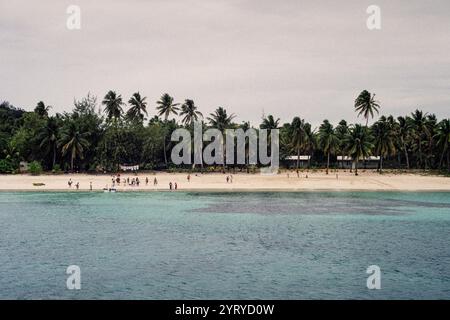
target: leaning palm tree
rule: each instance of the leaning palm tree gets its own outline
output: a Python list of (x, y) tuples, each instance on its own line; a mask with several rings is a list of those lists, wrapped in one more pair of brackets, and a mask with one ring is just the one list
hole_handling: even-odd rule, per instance
[(180, 116), (184, 116), (183, 120), (182, 118), (182, 123), (186, 125), (192, 125), (194, 121), (198, 121), (199, 118), (203, 118), (203, 114), (197, 110), (198, 108), (195, 104), (193, 100), (189, 99), (186, 99), (184, 104), (182, 104), (181, 109)]
[(34, 110), (35, 113), (39, 115), (39, 116), (43, 118), (48, 117), (48, 112), (51, 107), (50, 106), (46, 106), (43, 101), (39, 101), (36, 106)]
[(143, 122), (144, 118), (144, 114), (148, 115), (146, 108), (147, 104), (146, 99), (146, 97), (141, 97), (140, 93), (136, 91), (129, 100), (128, 102), (131, 106), (127, 113), (127, 116), (130, 120)]
[[(226, 110), (222, 107), (218, 107), (214, 112), (215, 113), (210, 113), (210, 116), (206, 118), (209, 122), (210, 126), (219, 130), (222, 134), (223, 135), (225, 130), (231, 127), (232, 125), (232, 120), (233, 120), (235, 116), (234, 114), (228, 115)], [(222, 142), (223, 144), (223, 166), (225, 169), (225, 140), (224, 138)]]
[(109, 91), (105, 96), (102, 102), (103, 105), (105, 105), (105, 110), (104, 110), (107, 115), (108, 120), (114, 119), (116, 121), (121, 118), (123, 112), (122, 107), (123, 103), (121, 95), (117, 95), (117, 93), (113, 91)]
[(70, 122), (68, 126), (63, 131), (60, 139), (58, 143), (61, 148), (63, 157), (70, 153), (71, 169), (73, 172), (74, 166), (74, 161), (76, 158), (83, 159), (84, 157), (84, 152), (85, 148), (87, 148), (89, 144), (85, 137), (89, 134), (87, 133), (81, 133), (78, 127), (75, 122)]
[(373, 118), (374, 114), (374, 112), (378, 113), (380, 107), (379, 102), (375, 100), (375, 94), (372, 95), (371, 93), (366, 90), (363, 90), (359, 95), (355, 101), (355, 106), (354, 104), (355, 109), (358, 113), (358, 116), (361, 115), (366, 119), (366, 126), (368, 125), (369, 117), (369, 116)]
[(390, 155), (394, 155), (396, 151), (395, 142), (395, 133), (393, 123), (383, 116), (373, 125), (372, 130), (374, 134), (375, 141), (374, 148), (375, 152), (380, 156), (379, 171), (381, 175), (383, 166), (383, 158)]
[(332, 125), (328, 120), (324, 120), (324, 122), (320, 125), (318, 135), (318, 139), (319, 145), (322, 150), (327, 156), (327, 163), (326, 174), (329, 174), (330, 155), (332, 152), (336, 152), (339, 146), (339, 141), (335, 131)]
[(424, 114), (421, 110), (417, 110), (411, 114), (410, 124), (413, 130), (413, 134), (417, 142), (416, 147), (419, 157), (418, 167), (422, 166), (423, 162), (423, 156), (422, 149), (423, 139), (430, 136), (429, 128), (427, 124), (427, 113)]
[(295, 117), (292, 122), (291, 127), (291, 145), (297, 153), (297, 162), (296, 166), (297, 170), (299, 168), (300, 154), (300, 150), (304, 147), (305, 141), (304, 120), (300, 119), (299, 117)]
[[(179, 108), (178, 107), (179, 103), (174, 103), (174, 98), (169, 95), (169, 94), (166, 93), (161, 96), (160, 100), (156, 102), (157, 104), (158, 115), (160, 116), (164, 115), (164, 120), (166, 125), (168, 120), (169, 117), (172, 113), (176, 115), (178, 115)], [(168, 162), (167, 163), (166, 145), (167, 135), (166, 128), (164, 128), (164, 138), (163, 145), (164, 159), (166, 168), (167, 168)]]
[(448, 170), (450, 171), (450, 147), (449, 149), (450, 141), (450, 119), (446, 118), (448, 119), (444, 119), (439, 123), (438, 127), (436, 136), (435, 137), (437, 141), (437, 145), (441, 148), (442, 148), (442, 153), (440, 159), (439, 166), (439, 170), (440, 168), (441, 170), (444, 157), (446, 153)]
[(39, 132), (38, 137), (37, 137), (40, 142), (40, 148), (46, 150), (47, 154), (51, 151), (53, 155), (52, 156), (52, 168), (55, 166), (56, 162), (57, 151), (58, 137), (58, 133), (59, 129), (58, 124), (55, 118), (52, 117), (47, 120), (46, 126)]
[(372, 141), (372, 137), (368, 128), (363, 126), (357, 123), (350, 131), (345, 138), (344, 142), (346, 146), (346, 153), (355, 159), (355, 175), (358, 175), (358, 163), (360, 158), (365, 158), (371, 155), (373, 147)]

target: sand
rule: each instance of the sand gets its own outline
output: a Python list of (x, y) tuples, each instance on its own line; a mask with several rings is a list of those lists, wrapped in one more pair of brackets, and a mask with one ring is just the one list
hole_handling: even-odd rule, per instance
[[(450, 177), (405, 173), (400, 174), (388, 173), (380, 174), (374, 171), (361, 171), (358, 177), (348, 171), (341, 170), (337, 172), (332, 171), (327, 176), (325, 171), (313, 172), (302, 171), (299, 178), (295, 171), (290, 171), (288, 177), (286, 172), (271, 176), (256, 174), (237, 173), (233, 175), (233, 183), (226, 183), (226, 174), (217, 173), (199, 174), (191, 174), (191, 181), (187, 182), (187, 173), (141, 173), (137, 175), (141, 181), (139, 187), (121, 184), (116, 186), (118, 191), (168, 191), (170, 182), (177, 182), (179, 191), (276, 191), (350, 190), (381, 191), (450, 191)], [(48, 174), (39, 176), (23, 175), (0, 175), (0, 191), (76, 191), (75, 184), (79, 181), (81, 191), (89, 190), (91, 181), (94, 191), (100, 191), (106, 186), (111, 187), (112, 175), (65, 174), (57, 175)], [(135, 175), (128, 173), (122, 173), (121, 178), (130, 177), (130, 181)], [(74, 183), (70, 189), (67, 183), (70, 178)], [(154, 176), (158, 179), (158, 186), (153, 185)], [(34, 186), (33, 183), (43, 183), (45, 186)], [(145, 177), (149, 177), (149, 183), (146, 187)]]

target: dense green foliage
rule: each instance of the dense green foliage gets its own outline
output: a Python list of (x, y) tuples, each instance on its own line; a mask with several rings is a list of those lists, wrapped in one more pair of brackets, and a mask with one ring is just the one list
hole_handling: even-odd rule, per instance
[[(181, 104), (165, 92), (152, 106), (138, 91), (127, 100), (114, 91), (109, 91), (98, 106), (96, 97), (90, 95), (74, 103), (73, 111), (50, 115), (51, 107), (40, 101), (30, 113), (4, 102), (0, 106), (0, 173), (17, 173), (21, 161), (28, 161), (37, 175), (42, 169), (55, 172), (64, 171), (83, 171), (116, 172), (120, 164), (139, 165), (145, 169), (168, 169), (173, 167), (169, 156), (174, 143), (170, 141), (170, 134), (181, 126), (193, 131), (193, 121), (201, 120), (205, 129), (211, 127), (223, 131), (229, 128), (241, 128), (245, 130), (251, 127), (248, 121), (238, 124), (234, 122), (235, 115), (227, 113), (226, 108), (220, 107), (204, 118), (197, 105), (190, 98)], [(379, 171), (385, 166), (396, 168), (450, 169), (450, 122), (448, 118), (440, 121), (433, 115), (417, 110), (408, 115), (396, 118), (381, 116), (371, 127), (367, 126), (368, 120), (380, 111), (380, 104), (369, 91), (363, 91), (355, 100), (355, 111), (364, 118), (366, 125), (348, 124), (344, 119), (334, 126), (326, 119), (316, 130), (302, 118), (296, 117), (289, 123), (281, 124), (279, 119), (269, 115), (260, 122), (259, 128), (271, 130), (280, 129), (280, 154), (282, 162), (285, 157), (295, 155), (310, 155), (307, 166), (326, 166), (327, 172), (330, 166), (337, 167), (336, 156), (351, 156), (356, 164), (371, 155), (380, 156)], [(243, 169), (246, 165), (235, 165)], [(147, 120), (149, 114), (154, 116)]]

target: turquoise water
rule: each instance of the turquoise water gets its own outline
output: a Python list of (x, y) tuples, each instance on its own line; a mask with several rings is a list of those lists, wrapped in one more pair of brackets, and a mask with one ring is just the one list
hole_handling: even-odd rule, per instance
[[(0, 299), (41, 299), (45, 298), (70, 299), (348, 299), (403, 299), (450, 298), (450, 193), (334, 192), (276, 193), (205, 193), (161, 192), (153, 193), (0, 193)], [(81, 269), (82, 290), (67, 290), (66, 285), (66, 267), (77, 264)], [(366, 268), (377, 264), (381, 269), (381, 290), (368, 290), (366, 286)]]

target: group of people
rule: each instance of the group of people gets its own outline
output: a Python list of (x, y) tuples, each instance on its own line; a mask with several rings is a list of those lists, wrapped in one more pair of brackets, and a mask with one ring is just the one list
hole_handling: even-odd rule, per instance
[[(68, 183), (69, 188), (73, 188), (72, 187), (73, 182), (71, 178), (70, 178), (68, 182)], [(78, 181), (75, 185), (76, 189), (78, 190), (80, 185)]]
[(233, 176), (231, 175), (227, 175), (226, 178), (226, 182), (229, 183), (233, 183)]

